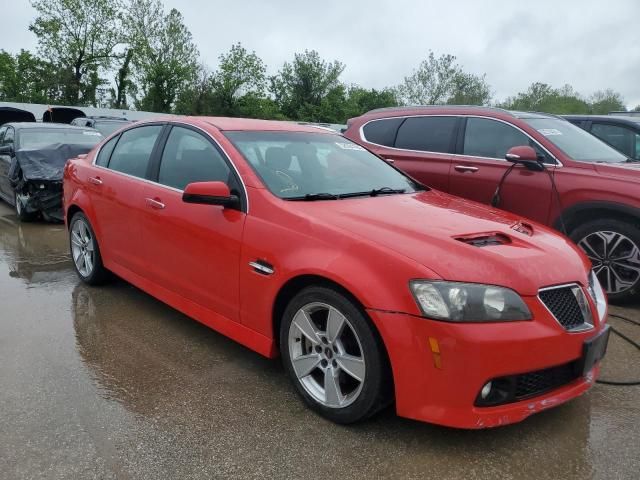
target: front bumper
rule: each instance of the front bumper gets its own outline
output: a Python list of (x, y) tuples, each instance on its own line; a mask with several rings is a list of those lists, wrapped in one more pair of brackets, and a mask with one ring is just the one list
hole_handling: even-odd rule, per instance
[[(390, 358), (394, 379), (397, 412), (400, 416), (453, 427), (470, 429), (494, 427), (518, 422), (539, 411), (561, 404), (586, 392), (593, 384), (599, 374), (599, 363), (588, 373), (558, 387), (523, 400), (491, 407), (479, 407), (474, 405), (484, 384), (493, 378), (538, 371), (578, 361), (582, 356), (584, 342), (600, 333), (606, 327), (598, 321), (594, 328), (583, 332), (569, 333), (560, 326), (540, 302), (533, 298), (526, 300), (535, 320), (529, 321), (477, 324), (466, 324), (439, 322), (401, 313), (367, 310), (381, 334)], [(433, 353), (434, 345), (438, 351), (437, 355)]]
[(20, 186), (16, 188), (16, 200), (21, 202), (23, 210), (29, 213), (42, 213), (46, 220), (63, 222), (62, 195), (62, 181), (35, 181), (23, 181)]

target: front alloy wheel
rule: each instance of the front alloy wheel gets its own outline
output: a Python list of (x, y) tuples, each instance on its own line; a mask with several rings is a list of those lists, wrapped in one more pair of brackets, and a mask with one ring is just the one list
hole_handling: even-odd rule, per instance
[(626, 300), (634, 297), (640, 286), (640, 231), (633, 225), (614, 220), (602, 220), (590, 223), (578, 228), (571, 236), (592, 262), (593, 269), (603, 287), (612, 301)]
[(360, 307), (344, 295), (327, 287), (313, 286), (305, 289), (293, 298), (285, 310), (280, 328), (280, 343), (284, 365), (299, 394), (311, 408), (325, 417), (338, 423), (352, 423), (369, 417), (388, 404), (392, 398), (391, 391), (391, 376), (386, 353), (376, 332)]

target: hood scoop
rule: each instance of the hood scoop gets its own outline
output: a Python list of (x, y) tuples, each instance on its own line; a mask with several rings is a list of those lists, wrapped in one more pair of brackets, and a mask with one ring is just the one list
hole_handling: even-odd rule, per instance
[(517, 222), (510, 226), (510, 228), (518, 232), (528, 236), (532, 236), (533, 234), (533, 226), (527, 223), (520, 221)]
[(477, 247), (482, 247), (504, 245), (511, 243), (511, 239), (505, 234), (496, 232), (492, 233), (485, 233), (454, 237), (458, 241)]

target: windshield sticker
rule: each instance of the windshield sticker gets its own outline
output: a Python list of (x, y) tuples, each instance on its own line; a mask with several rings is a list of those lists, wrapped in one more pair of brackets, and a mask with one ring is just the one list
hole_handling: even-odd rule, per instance
[(556, 129), (539, 129), (538, 132), (545, 136), (563, 135), (562, 132)]
[(341, 148), (345, 150), (365, 151), (365, 149), (357, 144), (349, 143), (335, 142), (336, 145)]
[(102, 135), (98, 132), (88, 131), (86, 131), (81, 132), (85, 135), (94, 136), (100, 136)]

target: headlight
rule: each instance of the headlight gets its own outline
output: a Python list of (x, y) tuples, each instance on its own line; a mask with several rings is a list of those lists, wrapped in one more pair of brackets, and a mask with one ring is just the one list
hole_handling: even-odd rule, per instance
[(532, 318), (528, 308), (520, 296), (511, 289), (496, 286), (476, 284), (438, 281), (414, 280), (410, 282), (410, 288), (417, 303), (425, 317), (440, 320), (460, 322), (484, 322), (528, 320)]
[(594, 301), (596, 305), (599, 319), (602, 320), (606, 311), (607, 305), (606, 295), (594, 271), (592, 270), (589, 276), (589, 284), (588, 289), (589, 293)]

